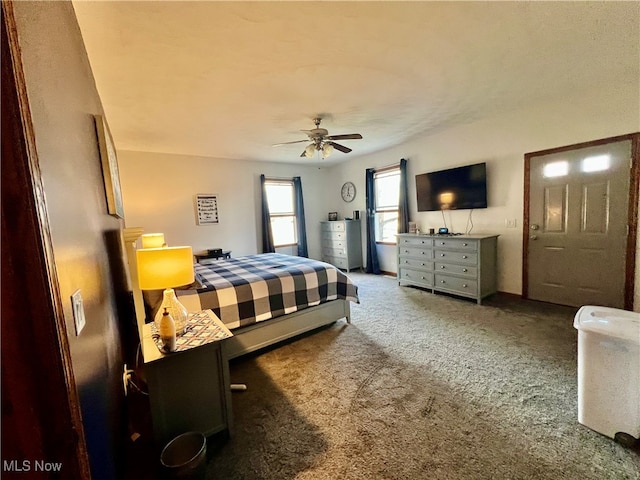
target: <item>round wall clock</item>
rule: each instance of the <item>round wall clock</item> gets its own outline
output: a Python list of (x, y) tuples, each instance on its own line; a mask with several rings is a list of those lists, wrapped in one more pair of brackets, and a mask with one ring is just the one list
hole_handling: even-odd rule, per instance
[(342, 187), (341, 192), (342, 198), (345, 202), (349, 202), (353, 201), (356, 195), (356, 190), (355, 185), (351, 182), (345, 182)]

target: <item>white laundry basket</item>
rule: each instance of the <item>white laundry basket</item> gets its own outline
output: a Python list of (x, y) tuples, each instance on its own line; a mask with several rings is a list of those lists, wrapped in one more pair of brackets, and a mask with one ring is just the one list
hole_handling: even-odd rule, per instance
[(623, 310), (596, 306), (582, 306), (575, 315), (574, 326), (578, 331), (578, 422), (608, 437), (615, 438), (617, 434), (629, 441), (628, 435), (636, 438), (640, 437), (640, 314)]

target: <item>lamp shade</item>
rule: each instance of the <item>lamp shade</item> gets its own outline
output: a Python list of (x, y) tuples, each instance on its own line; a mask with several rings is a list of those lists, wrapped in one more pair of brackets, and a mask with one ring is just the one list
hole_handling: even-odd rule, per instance
[(325, 158), (329, 157), (332, 153), (334, 149), (333, 145), (329, 143), (325, 143), (322, 148), (322, 154), (323, 158)]
[(138, 281), (140, 289), (145, 290), (167, 289), (192, 283), (194, 280), (193, 257), (192, 248), (188, 246), (182, 246), (180, 247), (173, 247), (142, 249), (137, 250)]
[(166, 246), (164, 234), (162, 233), (152, 233), (148, 234), (144, 234), (141, 236), (142, 248), (146, 249), (149, 248), (158, 248)]
[(306, 157), (309, 158), (313, 157), (315, 153), (315, 148), (316, 150), (315, 144), (312, 143), (305, 148), (305, 152), (304, 152)]

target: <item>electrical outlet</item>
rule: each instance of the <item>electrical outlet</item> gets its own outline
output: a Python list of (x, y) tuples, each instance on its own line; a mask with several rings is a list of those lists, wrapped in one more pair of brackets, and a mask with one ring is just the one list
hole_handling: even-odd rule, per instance
[(79, 336), (82, 330), (86, 324), (86, 320), (83, 306), (83, 302), (80, 289), (78, 289), (72, 294), (71, 298), (74, 321), (75, 326), (76, 336)]
[(506, 228), (517, 228), (517, 219), (507, 219), (506, 218), (505, 223)]

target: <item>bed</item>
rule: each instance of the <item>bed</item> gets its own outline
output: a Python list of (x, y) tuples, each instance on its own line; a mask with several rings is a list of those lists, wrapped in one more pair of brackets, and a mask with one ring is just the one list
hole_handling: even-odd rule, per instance
[[(233, 333), (233, 337), (225, 341), (225, 356), (230, 359), (255, 351), (331, 323), (343, 318), (350, 323), (350, 302), (358, 303), (357, 287), (346, 274), (329, 264), (311, 259), (275, 253), (268, 253), (207, 262), (194, 265), (196, 285), (176, 290), (176, 294), (183, 305), (191, 312), (211, 309)], [(161, 299), (156, 291), (155, 299), (145, 291), (145, 298), (151, 309), (151, 318)]]

